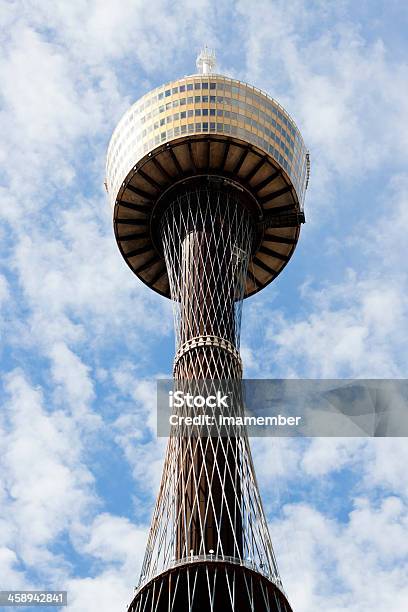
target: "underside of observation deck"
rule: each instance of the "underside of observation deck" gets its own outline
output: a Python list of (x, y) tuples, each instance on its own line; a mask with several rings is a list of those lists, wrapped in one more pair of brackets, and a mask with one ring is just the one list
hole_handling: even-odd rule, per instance
[(154, 236), (167, 194), (175, 186), (188, 189), (189, 180), (206, 182), (208, 177), (218, 177), (226, 187), (240, 194), (251, 210), (257, 227), (257, 237), (248, 267), (244, 297), (254, 294), (276, 278), (290, 259), (295, 249), (304, 217), (296, 192), (288, 176), (270, 156), (255, 146), (235, 138), (213, 134), (189, 136), (168, 142), (146, 155), (129, 173), (119, 191), (115, 206), (114, 221), (115, 233), (119, 248), (125, 260), (134, 273), (146, 284), (162, 295), (170, 297), (169, 281), (163, 254)]

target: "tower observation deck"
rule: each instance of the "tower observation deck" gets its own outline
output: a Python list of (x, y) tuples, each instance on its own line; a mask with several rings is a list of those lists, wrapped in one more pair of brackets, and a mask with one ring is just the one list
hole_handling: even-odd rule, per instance
[[(262, 289), (279, 274), (294, 252), (304, 218), (303, 205), (309, 170), (308, 154), (298, 128), (280, 104), (255, 87), (215, 73), (215, 54), (205, 48), (197, 59), (198, 73), (169, 83), (146, 94), (125, 113), (111, 137), (107, 159), (107, 186), (114, 213), (114, 230), (120, 252), (133, 272), (152, 289), (174, 301), (176, 350), (173, 373), (176, 387), (188, 381), (241, 381), (242, 368), (239, 347), (242, 300)], [(231, 429), (224, 435), (176, 432), (169, 438), (161, 485), (154, 513), (140, 579), (128, 612), (290, 612), (291, 608), (282, 585), (256, 481), (246, 429)], [(238, 415), (243, 408), (238, 397), (234, 410)]]

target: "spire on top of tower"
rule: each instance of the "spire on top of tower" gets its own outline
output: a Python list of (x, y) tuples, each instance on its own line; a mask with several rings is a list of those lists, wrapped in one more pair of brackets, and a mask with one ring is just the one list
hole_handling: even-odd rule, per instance
[(200, 52), (198, 56), (196, 61), (196, 65), (198, 69), (201, 74), (205, 74), (214, 73), (216, 66), (216, 55), (215, 50), (209, 49), (206, 45)]

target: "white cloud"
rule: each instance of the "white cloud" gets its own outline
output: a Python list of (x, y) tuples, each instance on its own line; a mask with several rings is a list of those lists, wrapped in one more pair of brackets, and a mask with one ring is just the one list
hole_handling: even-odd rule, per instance
[(408, 464), (408, 446), (406, 438), (391, 438), (377, 439), (372, 441), (370, 451), (364, 466), (364, 470), (363, 474), (364, 482), (368, 490), (375, 487), (381, 490), (398, 495), (408, 500), (408, 472), (406, 468)]
[[(258, 364), (248, 363), (257, 376), (277, 376), (319, 378), (404, 378), (406, 374), (408, 330), (408, 267), (400, 253), (408, 227), (407, 205), (408, 201), (407, 177), (403, 173), (393, 177), (375, 203), (377, 213), (374, 219), (358, 223), (345, 241), (338, 237), (328, 248), (341, 249), (341, 257), (347, 260), (349, 249), (354, 261), (354, 267), (346, 268), (337, 282), (317, 277), (318, 270), (299, 288), (299, 306), (294, 316), (289, 316), (282, 310), (268, 308), (267, 296), (258, 297), (246, 307), (244, 320), (254, 332), (247, 342), (251, 346), (257, 334), (262, 340), (262, 349), (255, 352), (264, 356)], [(332, 260), (334, 266), (341, 258), (336, 252)]]
[(112, 610), (119, 609), (125, 610), (125, 606), (130, 603), (131, 597), (131, 589), (129, 589), (129, 581), (127, 576), (123, 576), (119, 571), (105, 570), (93, 578), (75, 578), (68, 580), (66, 584), (69, 595), (69, 608), (70, 612), (83, 612), (97, 608), (101, 612), (112, 612)]
[[(58, 588), (68, 589), (70, 610), (85, 611), (92, 597), (98, 599), (105, 593), (100, 609), (108, 610), (110, 605), (121, 606), (129, 600), (132, 584), (136, 583), (144, 551), (147, 534), (146, 525), (134, 526), (127, 518), (105, 513), (95, 514), (101, 504), (93, 489), (94, 479), (85, 462), (81, 426), (61, 410), (45, 410), (42, 390), (30, 386), (20, 371), (14, 371), (6, 377), (6, 390), (9, 396), (0, 420), (0, 497), (1, 501), (0, 520), (0, 564), (3, 582), (7, 588), (43, 588), (45, 584)], [(67, 361), (56, 374), (72, 393), (75, 387), (69, 379), (74, 368), (85, 395), (91, 400), (93, 392), (88, 380), (86, 368), (65, 347), (62, 353)], [(75, 578), (75, 570), (64, 555), (52, 552), (53, 546), (62, 538), (67, 538), (75, 550), (95, 567), (94, 578)], [(33, 572), (44, 581), (39, 584), (27, 578), (26, 573)]]
[[(19, 561), (15, 552), (9, 548), (0, 545), (0, 563), (2, 582), (2, 586), (7, 585), (10, 590), (27, 589), (29, 584), (27, 577), (24, 574), (19, 568)], [(1, 523), (0, 525), (0, 534), (1, 532)]]
[(347, 13), (354, 11), (351, 3), (306, 3), (300, 0), (289, 3), (280, 0), (259, 2), (256, 12), (247, 2), (239, 2), (237, 6), (243, 21), (247, 59), (245, 77), (270, 92), (283, 103), (299, 123), (312, 157), (311, 191), (308, 199), (313, 201), (310, 211), (312, 218), (317, 205), (320, 214), (328, 206), (336, 186), (362, 180), (370, 171), (377, 170), (385, 163), (396, 169), (405, 163), (408, 146), (407, 134), (401, 132), (401, 126), (407, 124), (408, 114), (407, 97), (400, 94), (406, 89), (407, 67), (403, 62), (395, 61), (387, 51), (386, 43), (380, 38), (369, 41), (362, 33), (362, 24), (352, 21)]
[(3, 276), (0, 276), (0, 305), (8, 300), (10, 296), (7, 279)]
[(360, 280), (353, 274), (342, 284), (315, 292), (310, 291), (308, 298), (315, 308), (305, 320), (289, 322), (283, 321), (269, 328), (268, 341), (276, 346), (276, 360), (286, 367), (288, 373), (297, 372), (313, 378), (360, 377), (397, 377), (404, 374), (405, 362), (404, 356), (406, 346), (405, 323), (408, 314), (406, 297), (400, 286), (391, 283), (380, 288), (377, 280)]
[(97, 516), (90, 528), (88, 534), (88, 541), (83, 545), (82, 550), (86, 553), (91, 555), (106, 564), (119, 563), (123, 572), (129, 575), (135, 576), (141, 565), (143, 558), (147, 537), (147, 531), (145, 526), (141, 527), (137, 527), (124, 517), (113, 516), (105, 513)]
[(63, 404), (67, 402), (73, 413), (80, 413), (87, 410), (95, 395), (92, 381), (89, 375), (89, 368), (63, 343), (60, 342), (53, 345), (50, 349), (50, 357), (52, 362), (51, 371), (56, 387), (56, 393), (60, 395)]
[[(13, 266), (18, 277), (25, 301), (30, 309), (23, 326), (18, 321), (19, 333), (10, 338), (14, 342), (30, 344), (48, 355), (54, 343), (66, 343), (71, 350), (72, 345), (83, 346), (85, 340), (90, 348), (121, 342), (135, 352), (143, 346), (139, 333), (144, 330), (156, 335), (169, 332), (171, 328), (171, 304), (149, 291), (133, 276), (122, 261), (110, 231), (106, 233), (94, 204), (81, 206), (68, 211), (62, 211), (47, 231), (40, 227), (20, 237), (15, 247)], [(159, 316), (162, 311), (168, 316)], [(145, 352), (145, 360), (150, 356)]]
[[(122, 450), (129, 464), (136, 482), (140, 497), (149, 496), (152, 503), (157, 493), (163, 468), (164, 454), (168, 439), (162, 438), (156, 438), (157, 420), (157, 395), (156, 380), (141, 379), (136, 376), (135, 367), (130, 364), (121, 363), (118, 369), (113, 372), (113, 380), (121, 398), (127, 402), (113, 424), (114, 439)], [(158, 375), (157, 378), (164, 378), (164, 375)], [(143, 503), (136, 500), (136, 504)]]
[(71, 524), (86, 514), (90, 505), (96, 503), (91, 472), (82, 462), (82, 451), (80, 439), (71, 421), (61, 412), (47, 413), (43, 406), (42, 392), (28, 384), (21, 372), (15, 371), (7, 376), (6, 387), (9, 397), (5, 410), (1, 435), (2, 451), (0, 461), (1, 468), (0, 473), (4, 492), (1, 512), (4, 523), (9, 528), (1, 533), (28, 567), (35, 567), (37, 571), (45, 570), (48, 575), (58, 571), (61, 561), (48, 550), (48, 546), (57, 538), (69, 530)]
[(281, 567), (294, 609), (304, 612), (318, 608), (334, 612), (359, 612), (377, 607), (384, 608), (389, 607), (397, 612), (404, 612), (407, 599), (407, 572), (408, 552), (404, 535), (406, 531), (407, 509), (397, 498), (386, 498), (378, 508), (363, 499), (357, 499), (346, 523), (328, 519), (321, 513), (305, 505), (294, 505), (285, 507), (283, 520), (272, 524), (271, 529), (275, 535)]
[(333, 477), (333, 474), (340, 471), (345, 467), (349, 466), (361, 470), (364, 448), (367, 444), (367, 440), (360, 438), (313, 438), (301, 460), (300, 468), (306, 475), (314, 477), (320, 477), (329, 474)]
[(120, 7), (112, 0), (85, 2), (81, 0), (68, 4), (60, 0), (51, 7), (35, 1), (29, 3), (34, 22), (40, 24), (47, 23), (56, 39), (68, 47), (73, 55), (95, 68), (103, 62), (106, 67), (111, 60), (132, 56), (147, 73), (154, 73), (160, 66), (170, 72), (175, 59), (188, 44), (202, 45), (204, 39), (211, 44), (216, 39), (215, 28), (217, 15), (223, 14), (225, 2), (216, 4), (203, 0), (193, 3), (184, 0), (176, 4), (161, 0), (155, 0), (147, 4), (142, 1), (122, 0)]

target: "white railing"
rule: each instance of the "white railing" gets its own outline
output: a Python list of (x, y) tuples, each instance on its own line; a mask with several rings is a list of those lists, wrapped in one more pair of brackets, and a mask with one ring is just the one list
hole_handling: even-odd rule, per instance
[(134, 594), (141, 590), (146, 584), (161, 574), (177, 567), (190, 564), (207, 562), (224, 563), (232, 564), (247, 568), (261, 574), (270, 581), (287, 597), (282, 585), (280, 578), (264, 570), (261, 564), (256, 563), (249, 559), (241, 559), (236, 557), (211, 554), (203, 554), (201, 555), (192, 555), (178, 559), (174, 559), (159, 571), (147, 577), (141, 576), (139, 583), (134, 589)]

